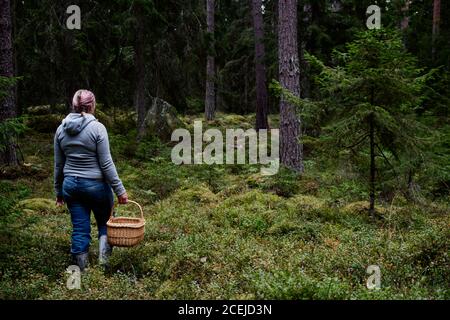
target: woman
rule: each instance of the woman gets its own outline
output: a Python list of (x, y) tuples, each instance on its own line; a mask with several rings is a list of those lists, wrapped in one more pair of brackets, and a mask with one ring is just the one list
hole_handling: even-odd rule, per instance
[(97, 223), (99, 240), (99, 263), (105, 265), (112, 250), (107, 241), (106, 223), (109, 218), (113, 204), (113, 198), (112, 189), (117, 196), (119, 203), (124, 204), (128, 201), (127, 193), (118, 175), (110, 153), (108, 136), (105, 126), (97, 121), (94, 116), (95, 108), (95, 97), (93, 93), (87, 90), (80, 90), (75, 93), (72, 103), (74, 112), (69, 114), (58, 128), (54, 138), (54, 185), (57, 196), (56, 203), (60, 206), (66, 203), (70, 213), (73, 227), (71, 241), (71, 252), (75, 262), (82, 271), (86, 268), (88, 260), (88, 254), (91, 238), (90, 212), (93, 212)]

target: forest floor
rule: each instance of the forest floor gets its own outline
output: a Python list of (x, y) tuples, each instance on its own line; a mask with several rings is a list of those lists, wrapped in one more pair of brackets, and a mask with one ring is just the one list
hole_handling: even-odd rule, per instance
[[(53, 134), (30, 131), (20, 141), (26, 165), (19, 173), (4, 173), (0, 186), (0, 299), (450, 299), (450, 217), (448, 203), (426, 200), (412, 205), (400, 195), (389, 203), (380, 203), (375, 220), (368, 217), (364, 187), (342, 171), (337, 172), (321, 168), (314, 159), (306, 159), (306, 175), (298, 176), (283, 169), (274, 177), (261, 177), (258, 166), (244, 165), (191, 165), (175, 166), (170, 159), (170, 146), (153, 141), (146, 142), (133, 151), (128, 137), (111, 131), (110, 138), (113, 157), (130, 198), (144, 205), (146, 223), (144, 242), (135, 248), (114, 248), (110, 267), (106, 272), (95, 263), (98, 255), (95, 222), (92, 222), (93, 236), (89, 270), (82, 274), (81, 290), (68, 290), (66, 269), (71, 263), (69, 250), (71, 226), (67, 209), (55, 207), (52, 180)], [(215, 124), (221, 126), (251, 127), (253, 117), (220, 115)], [(365, 286), (369, 275), (365, 272), (369, 265), (379, 265), (381, 273), (381, 290), (370, 290)], [(119, 213), (127, 214), (136, 209), (131, 206), (119, 206)]]

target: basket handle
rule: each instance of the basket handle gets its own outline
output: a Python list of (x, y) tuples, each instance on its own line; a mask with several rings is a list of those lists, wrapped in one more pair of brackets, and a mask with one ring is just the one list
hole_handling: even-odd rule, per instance
[[(139, 208), (141, 215), (141, 219), (144, 219), (144, 216), (142, 206), (138, 203), (134, 201), (130, 200), (129, 199), (127, 203), (132, 203), (139, 207)], [(111, 209), (110, 219), (111, 218), (113, 218), (114, 208), (115, 206), (114, 203)]]

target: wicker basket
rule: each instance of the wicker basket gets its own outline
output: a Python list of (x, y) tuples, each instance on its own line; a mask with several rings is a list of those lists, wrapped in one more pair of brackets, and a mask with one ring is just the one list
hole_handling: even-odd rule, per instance
[(139, 207), (141, 215), (141, 218), (125, 217), (114, 217), (113, 214), (114, 207), (111, 211), (111, 215), (107, 223), (107, 235), (108, 243), (113, 246), (122, 247), (130, 247), (135, 246), (141, 242), (144, 238), (145, 224), (145, 220), (143, 214), (143, 209), (138, 203), (134, 201), (128, 200), (129, 203), (132, 203)]

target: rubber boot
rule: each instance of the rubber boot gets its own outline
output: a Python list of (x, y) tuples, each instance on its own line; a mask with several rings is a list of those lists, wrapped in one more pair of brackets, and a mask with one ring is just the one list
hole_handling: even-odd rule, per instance
[(88, 254), (87, 252), (85, 253), (77, 254), (73, 255), (74, 261), (75, 264), (79, 267), (81, 272), (84, 272), (87, 267), (88, 263)]
[(99, 239), (99, 264), (106, 267), (108, 266), (109, 258), (112, 252), (112, 246), (110, 246), (107, 240), (107, 236), (106, 235), (102, 235)]

